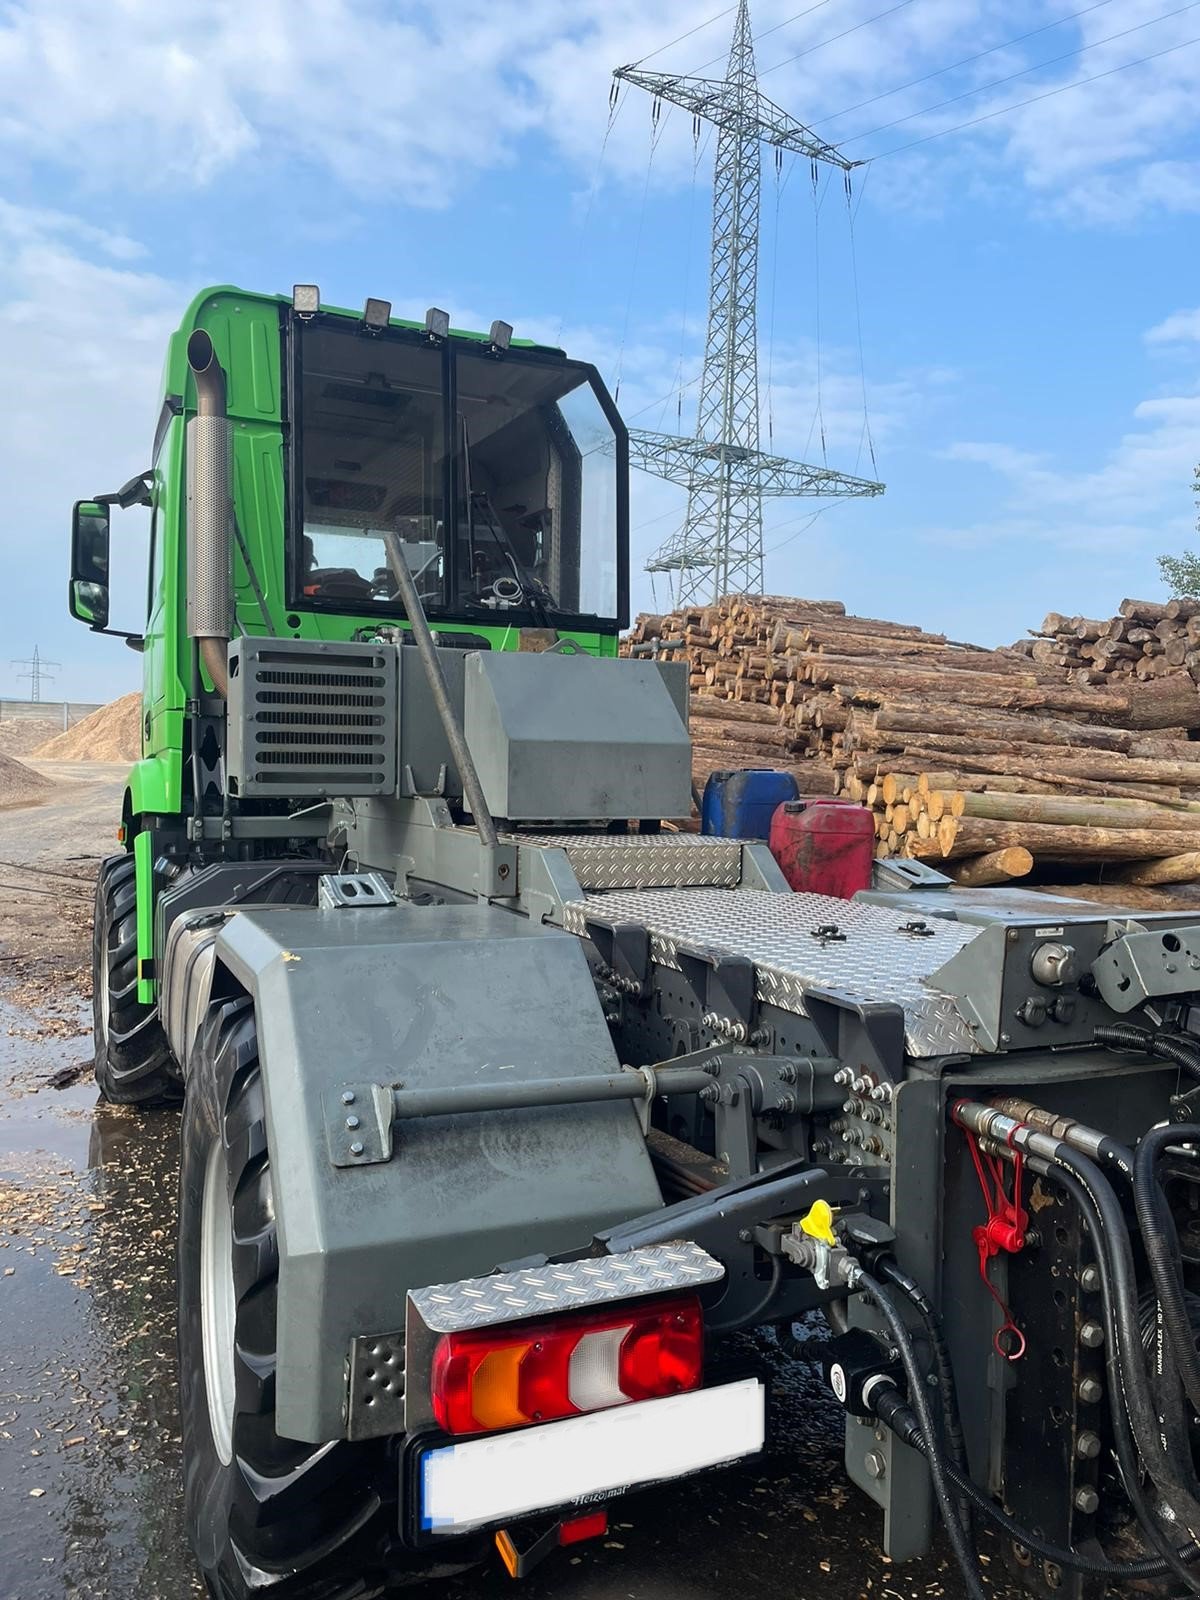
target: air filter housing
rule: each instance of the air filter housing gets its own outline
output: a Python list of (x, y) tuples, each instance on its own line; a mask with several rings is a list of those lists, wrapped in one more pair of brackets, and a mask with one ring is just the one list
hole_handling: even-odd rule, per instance
[(394, 795), (397, 779), (397, 661), (394, 646), (244, 637), (231, 643), (229, 654), (228, 739), (228, 779), (231, 793), (262, 798)]

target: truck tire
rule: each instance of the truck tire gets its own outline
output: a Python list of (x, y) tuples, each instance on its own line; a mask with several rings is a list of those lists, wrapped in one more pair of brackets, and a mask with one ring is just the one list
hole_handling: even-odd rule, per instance
[(148, 1106), (179, 1103), (180, 1086), (156, 1005), (141, 1003), (137, 997), (137, 943), (135, 863), (131, 854), (108, 857), (102, 864), (97, 881), (93, 931), (93, 993), (95, 1077), (102, 1096), (111, 1103)]
[(385, 1517), (386, 1485), (398, 1482), (398, 1468), (384, 1441), (305, 1443), (281, 1437), (275, 1429), (274, 1406), (278, 1256), (271, 1171), (253, 1002), (245, 997), (214, 1002), (199, 1035), (187, 1083), (182, 1123), (178, 1272), (178, 1327), (186, 1526), (210, 1594), (220, 1600), (364, 1600), (383, 1588), (385, 1531), (395, 1524), (395, 1490)]

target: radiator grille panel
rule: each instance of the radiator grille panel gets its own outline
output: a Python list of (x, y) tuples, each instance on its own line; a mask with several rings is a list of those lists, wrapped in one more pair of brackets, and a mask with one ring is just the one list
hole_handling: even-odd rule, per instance
[(389, 645), (331, 644), (298, 640), (241, 639), (230, 651), (229, 779), (233, 793), (261, 796), (358, 796), (396, 792), (397, 716), (397, 665), (395, 648)]

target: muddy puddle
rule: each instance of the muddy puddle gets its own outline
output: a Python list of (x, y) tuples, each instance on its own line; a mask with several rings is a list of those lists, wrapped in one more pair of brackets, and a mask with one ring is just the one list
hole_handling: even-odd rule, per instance
[(0, 1451), (0, 1595), (6, 1600), (133, 1596), (154, 1600), (203, 1593), (193, 1578), (179, 1518), (177, 1487), (178, 1422), (175, 1411), (172, 1216), (178, 1119), (168, 1112), (143, 1116), (98, 1104), (89, 1066), (62, 1091), (47, 1086), (50, 1076), (91, 1060), (86, 1014), (78, 1005), (47, 1032), (43, 1020), (23, 1007), (0, 999)]

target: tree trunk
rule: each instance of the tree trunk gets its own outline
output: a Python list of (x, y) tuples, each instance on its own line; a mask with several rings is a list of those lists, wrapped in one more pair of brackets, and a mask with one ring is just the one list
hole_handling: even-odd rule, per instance
[(1048, 823), (1053, 825), (1175, 829), (1194, 826), (1197, 830), (1197, 842), (1200, 846), (1200, 814), (1190, 814), (1152, 805), (1126, 804), (1113, 805), (1089, 797), (975, 793), (965, 793), (963, 812), (964, 816), (1002, 821)]
[(966, 860), (950, 869), (950, 874), (959, 885), (966, 886), (987, 886), (1003, 883), (1015, 878), (1026, 876), (1032, 869), (1033, 857), (1029, 850), (1022, 846), (1011, 846)]
[(944, 817), (938, 827), (937, 843), (946, 859), (974, 856), (1016, 845), (1026, 846), (1040, 860), (1130, 860), (1155, 858), (1192, 851), (1195, 844), (1195, 830), (1130, 829), (1110, 827), (1061, 826), (1028, 822), (1001, 822), (984, 819)]
[(1200, 879), (1200, 850), (1191, 850), (1175, 855), (1146, 862), (1136, 867), (1126, 869), (1120, 874), (1121, 882), (1145, 886), (1191, 882)]

